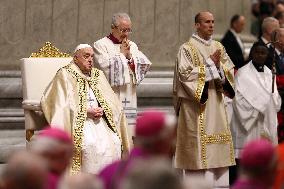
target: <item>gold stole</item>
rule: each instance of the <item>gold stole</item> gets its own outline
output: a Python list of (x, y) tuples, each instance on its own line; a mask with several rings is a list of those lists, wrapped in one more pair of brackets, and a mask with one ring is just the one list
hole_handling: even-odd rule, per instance
[[(200, 103), (199, 110), (198, 123), (198, 127), (200, 135), (201, 151), (201, 160), (202, 166), (205, 170), (207, 167), (207, 162), (206, 147), (208, 144), (212, 144), (223, 143), (223, 144), (230, 143), (230, 154), (232, 163), (234, 164), (235, 160), (234, 159), (234, 154), (231, 135), (229, 131), (224, 132), (224, 133), (208, 135), (206, 132), (205, 127), (205, 114), (206, 102), (203, 104)], [(193, 65), (199, 67), (198, 80), (197, 88), (195, 93), (195, 97), (198, 102), (200, 102), (203, 90), (205, 83), (205, 66), (200, 60), (198, 55), (199, 51), (192, 45), (191, 41), (192, 39), (191, 38), (187, 44), (185, 45), (187, 57), (188, 55), (192, 61)], [(221, 61), (221, 65), (230, 84), (233, 87), (234, 82), (233, 77), (230, 73), (228, 67), (227, 63), (223, 61)], [(219, 42), (215, 41), (220, 48), (221, 50), (221, 60), (226, 60), (225, 57), (225, 52), (224, 48)]]
[(87, 85), (88, 83), (93, 91), (98, 102), (104, 110), (104, 115), (105, 113), (109, 128), (114, 132), (120, 137), (116, 129), (115, 124), (113, 120), (113, 114), (111, 109), (107, 103), (101, 92), (97, 86), (99, 81), (99, 77), (100, 73), (98, 69), (93, 68), (91, 72), (91, 80), (89, 81), (86, 80), (69, 65), (64, 68), (66, 68), (68, 72), (72, 75), (72, 77), (76, 79), (78, 86), (79, 101), (77, 113), (75, 117), (75, 123), (72, 127), (72, 134), (73, 138), (74, 146), (75, 147), (72, 161), (72, 168), (71, 173), (74, 174), (78, 173), (81, 169), (82, 159), (81, 157), (82, 147), (83, 129), (87, 115), (87, 89), (88, 89)]

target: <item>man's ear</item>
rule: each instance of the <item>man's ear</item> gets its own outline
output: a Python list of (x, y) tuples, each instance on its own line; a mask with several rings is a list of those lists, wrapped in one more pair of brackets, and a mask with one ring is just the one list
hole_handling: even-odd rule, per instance
[(76, 62), (78, 58), (77, 59), (77, 55), (74, 55), (73, 60), (75, 62)]
[(237, 27), (237, 22), (235, 22), (232, 24), (232, 28), (235, 30)]
[(200, 23), (195, 23), (195, 27), (197, 30), (200, 26)]

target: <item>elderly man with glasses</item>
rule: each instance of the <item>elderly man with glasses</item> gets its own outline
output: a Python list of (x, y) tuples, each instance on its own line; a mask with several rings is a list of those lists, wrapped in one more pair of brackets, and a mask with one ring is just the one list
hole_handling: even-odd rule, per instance
[(133, 128), (131, 126), (135, 124), (135, 120), (137, 112), (137, 103), (136, 88), (144, 78), (146, 74), (150, 67), (151, 63), (145, 55), (140, 51), (135, 43), (129, 40), (129, 35), (132, 33), (130, 17), (125, 13), (117, 13), (112, 16), (111, 32), (109, 35), (99, 40), (94, 43), (95, 59), (96, 64), (98, 68), (102, 70), (107, 78), (112, 88), (119, 98), (124, 108), (129, 124), (130, 136), (133, 132)]

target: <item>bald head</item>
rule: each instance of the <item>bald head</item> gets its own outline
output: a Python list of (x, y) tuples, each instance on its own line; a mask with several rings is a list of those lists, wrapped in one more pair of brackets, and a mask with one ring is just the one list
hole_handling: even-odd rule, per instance
[(212, 13), (208, 12), (204, 11), (206, 12), (199, 12), (195, 17), (195, 25), (196, 31), (199, 37), (205, 40), (209, 40), (213, 34), (214, 30), (214, 18)]
[(22, 151), (16, 153), (12, 155), (8, 161), (8, 163), (4, 170), (2, 174), (2, 177), (3, 187), (9, 189), (7, 188), (20, 189), (41, 189), (45, 186), (47, 178), (47, 166), (46, 161), (42, 158), (34, 154), (26, 152), (27, 151)]
[(201, 19), (205, 19), (203, 18), (205, 17), (209, 14), (213, 16), (213, 14), (207, 11), (203, 11), (198, 13), (195, 15), (195, 24), (198, 23), (199, 23), (203, 20)]

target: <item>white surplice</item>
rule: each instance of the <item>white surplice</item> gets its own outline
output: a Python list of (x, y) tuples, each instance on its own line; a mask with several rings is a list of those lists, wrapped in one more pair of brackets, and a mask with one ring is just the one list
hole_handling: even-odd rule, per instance
[(114, 91), (120, 99), (124, 109), (128, 122), (130, 135), (133, 135), (133, 128), (137, 114), (137, 102), (136, 87), (141, 83), (150, 67), (151, 63), (145, 55), (140, 51), (139, 51), (137, 46), (134, 42), (130, 41), (130, 51), (132, 55), (132, 60), (135, 65), (135, 73), (130, 69), (128, 65), (129, 61), (120, 51), (120, 44), (114, 44), (108, 37), (104, 37), (94, 43), (95, 59), (95, 64), (103, 71), (111, 86)]
[[(83, 129), (82, 152), (82, 171), (88, 173), (97, 174), (102, 168), (116, 160), (121, 159), (121, 142), (119, 138), (107, 125), (107, 124), (103, 118), (96, 120), (91, 119), (87, 118)], [(88, 108), (94, 108), (98, 107), (98, 103), (94, 94), (92, 90), (88, 90)]]
[(249, 141), (260, 138), (264, 137), (269, 139), (275, 144), (277, 144), (277, 113), (280, 109), (281, 103), (281, 99), (277, 90), (276, 81), (274, 85), (274, 93), (272, 93), (272, 74), (270, 70), (264, 65), (264, 72), (258, 72), (252, 63), (250, 62), (238, 70), (238, 71), (235, 77), (235, 89), (236, 93), (235, 97), (233, 101), (233, 113), (231, 125), (231, 129), (233, 137), (236, 158), (239, 158), (241, 152), (244, 145)]

